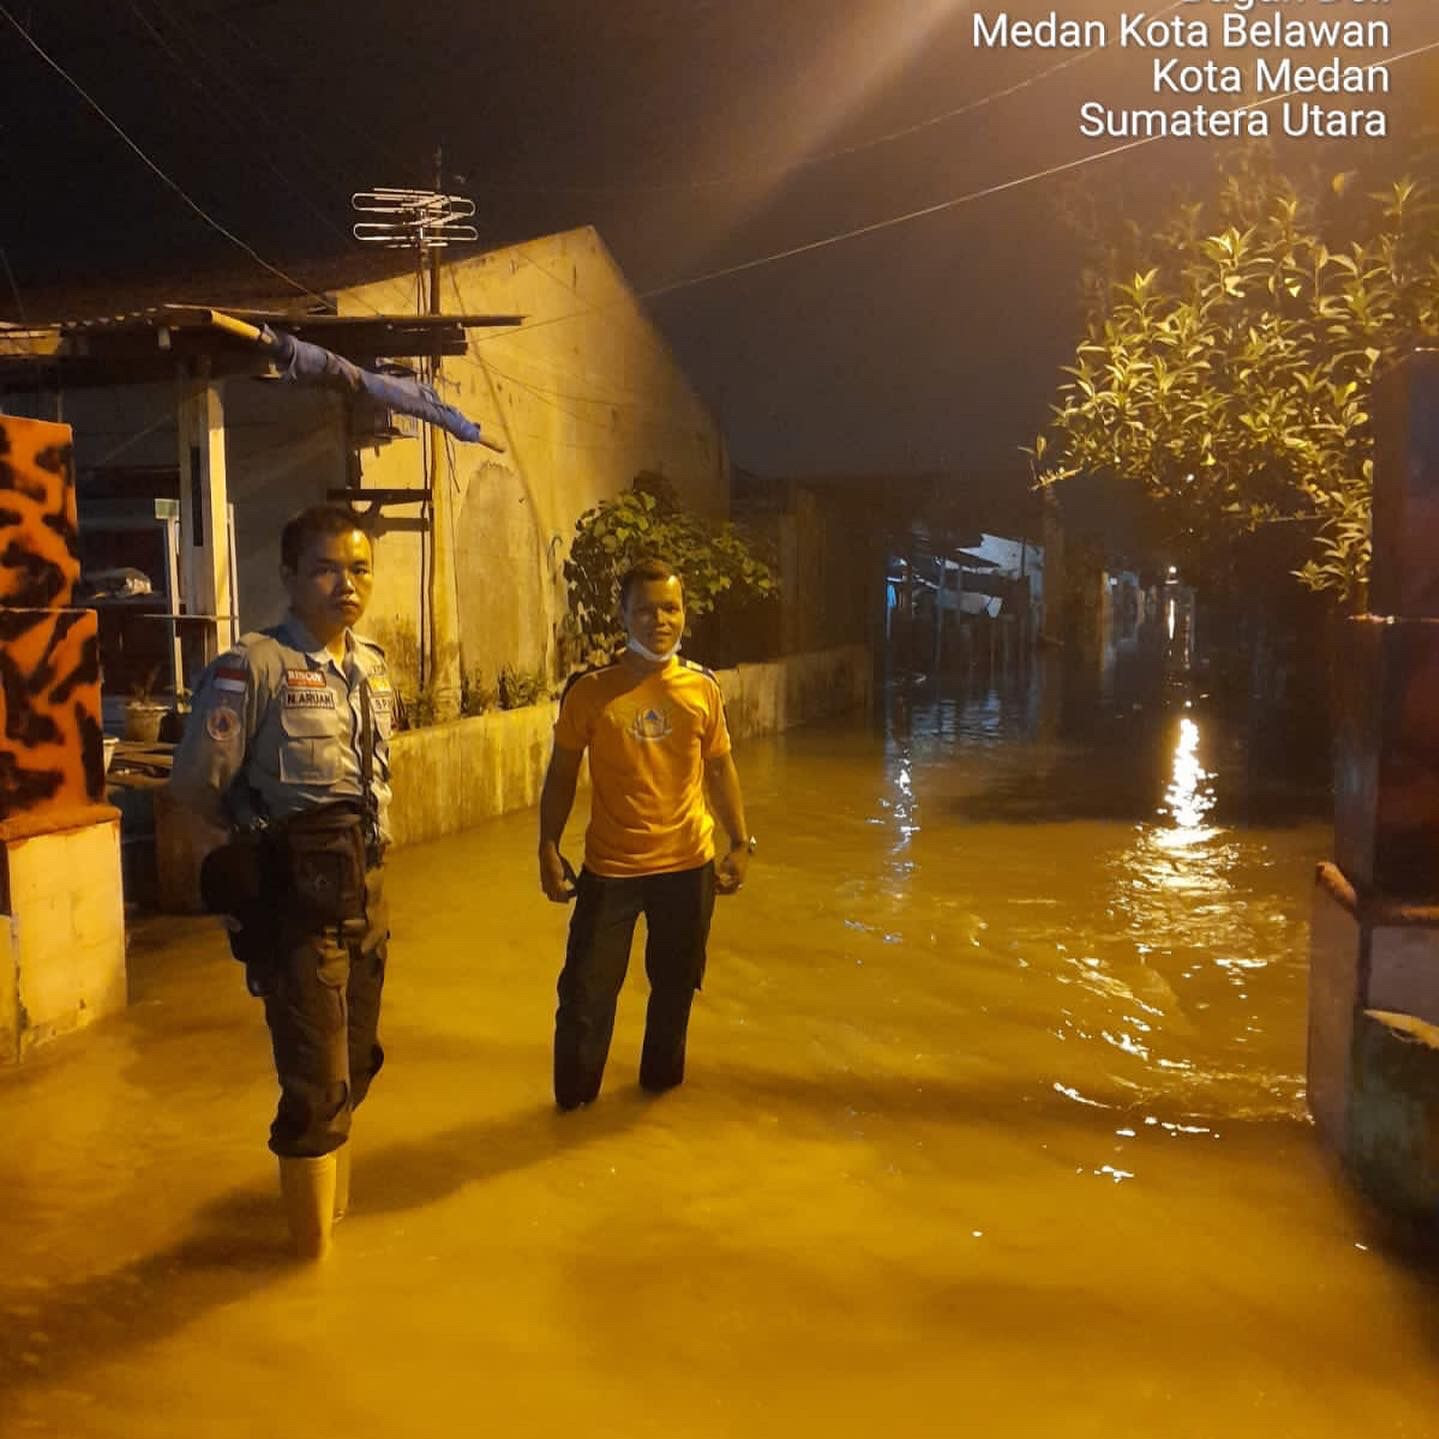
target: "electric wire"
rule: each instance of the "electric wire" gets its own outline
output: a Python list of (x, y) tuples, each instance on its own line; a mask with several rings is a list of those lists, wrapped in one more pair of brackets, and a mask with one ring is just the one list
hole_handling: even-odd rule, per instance
[(28, 323), (26, 311), (22, 296), (13, 270), (4, 247), (0, 245), (0, 266), (3, 266), (9, 287), (15, 303), (18, 319), (22, 325)]
[[(192, 65), (182, 56), (141, 8), (138, 0), (128, 0), (129, 9), (162, 52), (191, 83), (192, 88), (198, 91), (211, 110), (219, 116), (232, 135), (243, 137), (243, 129), (234, 118), (229, 108), (214, 98), (209, 88), (195, 78)], [(265, 167), (291, 194), (295, 195), (330, 232), (345, 239), (350, 237), (334, 220), (332, 216), (323, 211), (309, 194), (277, 165), (269, 148), (262, 146), (258, 148), (258, 157)], [(190, 43), (218, 80), (263, 120), (263, 114), (225, 74), (222, 67), (210, 62), (203, 49), (192, 39)], [(164, 11), (172, 25), (176, 25), (176, 17), (172, 12)]]
[[(911, 222), (1076, 169), (1155, 142), (1165, 136), (1146, 136), (927, 206), (823, 238), (643, 291), (638, 298), (653, 299)], [(0, 14), (43, 61), (64, 79), (166, 186), (175, 192), (192, 211), (261, 266), (301, 293), (323, 303), (323, 298), (270, 262), (204, 210), (142, 150), (85, 89), (37, 43), (2, 2)], [(1092, 48), (1002, 91), (867, 142), (814, 156), (800, 163), (815, 163), (898, 139), (1025, 89), (1095, 53)], [(617, 403), (602, 398), (546, 391), (488, 364), (490, 371), (543, 400), (608, 405)], [(474, 344), (509, 338), (589, 313), (599, 313), (601, 308), (587, 303), (579, 310), (475, 339)], [(1378, 61), (1370, 68), (1393, 65), (1439, 48), (1439, 40)], [(1292, 91), (1259, 102), (1265, 106), (1292, 97)], [(463, 360), (484, 371), (488, 365), (466, 355)], [(361, 301), (362, 308), (380, 314), (373, 306)], [(576, 421), (588, 418), (563, 410)], [(1161, 15), (1183, 2), (1176, 0)], [(550, 274), (532, 260), (541, 273)]]
[(74, 90), (139, 159), (204, 222), (250, 257), (255, 263), (300, 293), (323, 303), (324, 298), (264, 258), (257, 251), (204, 209), (144, 151), (92, 96), (39, 44), (4, 4), (0, 2), (0, 15), (32, 50)]
[[(714, 175), (667, 182), (577, 185), (526, 185), (518, 183), (480, 181), (483, 187), (541, 193), (565, 193), (605, 195), (650, 194), (707, 189), (773, 179), (882, 147), (980, 110), (1034, 86), (1104, 51), (1102, 46), (1092, 46), (1004, 88), (882, 134), (775, 165), (731, 170)], [(1182, 7), (1188, 0), (1173, 0), (1151, 18), (1156, 20)]]
[[(1021, 176), (829, 236), (643, 291), (640, 298), (653, 299), (902, 225), (1050, 178), (1169, 138), (1165, 135), (1148, 135)], [(1384, 68), (1438, 49), (1437, 40), (1396, 55), (1388, 56), (1366, 68)], [(1231, 114), (1275, 104), (1301, 92), (1292, 90), (1263, 99), (1256, 104), (1233, 107)]]

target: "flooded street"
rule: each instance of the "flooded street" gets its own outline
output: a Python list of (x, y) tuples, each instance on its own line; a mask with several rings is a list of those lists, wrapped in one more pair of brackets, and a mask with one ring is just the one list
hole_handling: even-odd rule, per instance
[(1317, 1148), (1303, 1105), (1307, 917), (1314, 864), (1332, 847), (1323, 805), (1252, 800), (1241, 755), (1196, 695), (1162, 711), (1116, 711), (1066, 739), (1054, 691), (900, 696), (883, 731), (852, 722), (746, 743), (737, 754), (759, 852), (743, 895), (720, 902), (684, 1089), (651, 1101), (636, 1086), (644, 975), (633, 965), (602, 1096), (590, 1110), (557, 1116), (549, 1095), (549, 1028), (567, 913), (542, 901), (533, 875), (534, 815), (522, 814), (395, 856), (386, 1069), (356, 1124), (353, 1202), (327, 1267), (306, 1272), (288, 1263), (266, 1134), (273, 1089), (262, 1019), (210, 921), (148, 920), (133, 943), (131, 1010), (1, 1075), (0, 1434), (91, 1439), (252, 1435), (761, 1436), (1433, 1436), (1439, 1407), (1439, 1290), (1393, 1255)]

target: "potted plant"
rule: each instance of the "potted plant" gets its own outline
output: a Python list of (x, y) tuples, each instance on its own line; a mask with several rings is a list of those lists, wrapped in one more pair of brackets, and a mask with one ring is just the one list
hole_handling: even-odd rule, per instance
[(125, 706), (123, 736), (127, 741), (153, 743), (157, 741), (161, 722), (171, 707), (156, 699), (153, 690), (158, 674), (158, 667), (149, 672), (145, 678), (132, 689), (131, 695)]
[(161, 743), (178, 744), (182, 741), (191, 705), (191, 692), (182, 686), (176, 693), (175, 704), (167, 709), (159, 726), (158, 738)]

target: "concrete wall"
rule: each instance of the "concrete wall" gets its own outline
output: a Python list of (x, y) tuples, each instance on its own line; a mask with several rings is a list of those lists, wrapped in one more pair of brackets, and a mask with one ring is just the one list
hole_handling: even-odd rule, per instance
[(729, 613), (711, 629), (702, 620), (696, 628), (705, 654), (734, 645), (730, 653), (795, 655), (850, 644), (877, 644), (883, 631), (888, 496), (880, 488), (858, 489), (840, 484), (742, 476), (738, 477), (735, 518), (770, 546), (780, 584), (779, 595), (756, 613), (746, 614), (738, 627)]
[[(394, 795), (391, 824), (396, 844), (416, 843), (456, 832), (503, 813), (537, 805), (550, 751), (558, 706), (553, 702), (400, 733), (391, 743)], [(865, 705), (870, 693), (872, 658), (867, 647), (855, 645), (718, 671), (731, 732), (735, 740), (785, 729)]]
[(1341, 1158), (1361, 1188), (1386, 1212), (1418, 1225), (1432, 1239), (1439, 1230), (1439, 978), (1439, 908), (1391, 902), (1371, 892), (1363, 902), (1336, 866), (1325, 863), (1317, 871), (1311, 922), (1307, 1064), (1307, 1101), (1322, 1141)]
[[(687, 382), (667, 347), (592, 227), (445, 264), (442, 273), (442, 305), (449, 313), (523, 313), (526, 321), (514, 329), (472, 329), (467, 355), (444, 360), (439, 392), (506, 447), (503, 455), (441, 437), (441, 473), (452, 488), (461, 657), (465, 672), (492, 689), (500, 666), (558, 675), (556, 632), (566, 608), (562, 568), (579, 515), (599, 501), (619, 494), (644, 470), (665, 475), (689, 507), (716, 516), (728, 511), (728, 462), (717, 424)], [(411, 684), (425, 563), (420, 534), (392, 527), (379, 538), (375, 593), (365, 627), (385, 645), (406, 689)], [(369, 487), (399, 488), (425, 484), (424, 439), (401, 439), (361, 453), (363, 483)], [(341, 314), (415, 311), (415, 278), (410, 275), (344, 292), (338, 297)], [(385, 511), (391, 520), (414, 520), (421, 511), (406, 506)]]
[(7, 839), (4, 844), (6, 912), (0, 915), (0, 1063), (21, 1059), (37, 1043), (85, 1025), (126, 1005), (124, 916), (120, 876), (118, 812), (111, 810), (109, 818), (69, 829)]

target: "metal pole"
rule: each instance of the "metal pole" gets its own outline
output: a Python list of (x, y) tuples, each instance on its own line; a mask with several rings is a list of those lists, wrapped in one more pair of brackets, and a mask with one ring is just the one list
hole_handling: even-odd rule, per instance
[(231, 641), (237, 640), (239, 633), (236, 548), (235, 505), (230, 501), (227, 505), (227, 525), (229, 580), (229, 613), (231, 624)]
[[(458, 718), (460, 706), (460, 667), (457, 608), (453, 575), (452, 515), (449, 474), (441, 475), (439, 438), (430, 437), (429, 480), (431, 526), (430, 605), (432, 643), (431, 664), (431, 684), (437, 720), (444, 721)], [(431, 245), (429, 252), (429, 312), (433, 315), (441, 314), (440, 260), (438, 245)], [(441, 370), (440, 356), (432, 356), (429, 367), (431, 384), (438, 390)], [(436, 149), (436, 190), (443, 188), (443, 153)]]
[(183, 679), (183, 657), (177, 617), (180, 602), (179, 587), (179, 562), (180, 524), (177, 504), (163, 515), (165, 527), (165, 553), (168, 621), (171, 645), (172, 685), (173, 693), (178, 695)]

